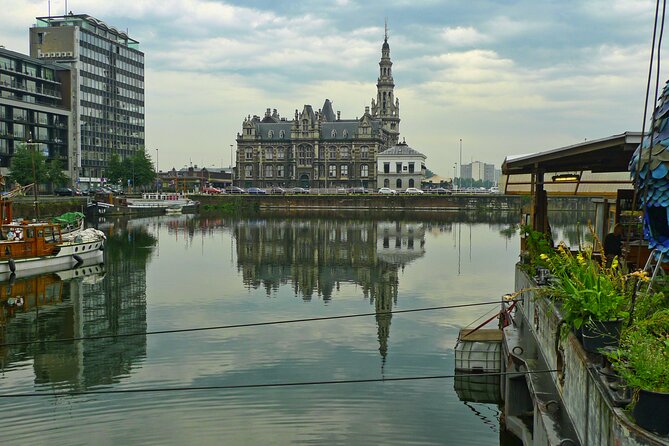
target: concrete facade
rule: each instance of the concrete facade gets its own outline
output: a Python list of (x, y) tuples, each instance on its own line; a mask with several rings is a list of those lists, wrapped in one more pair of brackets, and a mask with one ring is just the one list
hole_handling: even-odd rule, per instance
[(62, 16), (38, 17), (34, 26), (30, 28), (30, 56), (43, 60), (56, 61), (69, 67), (71, 76), (68, 81), (72, 87), (67, 101), (72, 106), (73, 145), (71, 151), (69, 170), (71, 177), (85, 188), (103, 183), (105, 170), (113, 154), (117, 154), (123, 159), (145, 148), (144, 119), (144, 54), (138, 49), (139, 43), (123, 32), (95, 18), (84, 14), (75, 15), (71, 14)]
[(67, 67), (38, 59), (2, 48), (0, 48), (0, 172), (3, 176), (9, 173), (12, 159), (16, 151), (22, 147), (36, 148), (46, 156), (48, 162), (58, 161), (64, 170), (68, 170), (72, 157), (73, 137), (72, 118), (68, 101), (70, 93), (69, 83), (70, 71)]

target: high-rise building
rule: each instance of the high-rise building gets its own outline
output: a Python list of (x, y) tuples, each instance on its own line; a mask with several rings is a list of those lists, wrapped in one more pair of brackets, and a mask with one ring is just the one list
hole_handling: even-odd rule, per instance
[(57, 160), (65, 171), (71, 164), (71, 147), (73, 139), (69, 98), (69, 86), (70, 72), (69, 68), (2, 48), (0, 48), (0, 174), (8, 175), (12, 157), (22, 146), (41, 151), (49, 161)]
[(475, 181), (481, 180), (482, 181), (486, 181), (495, 182), (495, 168), (493, 164), (489, 164), (478, 161), (474, 161), (468, 164), (463, 164), (461, 167), (461, 177), (464, 179), (471, 179)]
[(117, 154), (123, 159), (144, 148), (145, 135), (144, 104), (144, 55), (139, 49), (139, 42), (131, 38), (124, 32), (86, 14), (75, 15), (71, 13), (63, 16), (38, 17), (34, 26), (30, 30), (30, 56), (43, 60), (56, 61), (71, 68), (71, 82), (72, 124), (75, 130), (71, 152), (70, 175), (76, 180), (89, 187), (104, 182), (105, 170), (113, 153)]
[(276, 109), (267, 109), (264, 116), (249, 116), (242, 122), (242, 133), (237, 135), (237, 149), (235, 183), (244, 187), (296, 186), (326, 188), (355, 187), (375, 187), (377, 183), (376, 176), (376, 158), (377, 154), (398, 143), (400, 118), (399, 113), (399, 100), (394, 97), (394, 83), (391, 70), (390, 49), (386, 35), (383, 44), (377, 88), (377, 100), (372, 99), (371, 108), (367, 106), (361, 117), (354, 119), (342, 119), (339, 112), (335, 113), (330, 100), (326, 99), (321, 110), (315, 111), (311, 105), (304, 105), (301, 114), (296, 109), (293, 120), (281, 117)]

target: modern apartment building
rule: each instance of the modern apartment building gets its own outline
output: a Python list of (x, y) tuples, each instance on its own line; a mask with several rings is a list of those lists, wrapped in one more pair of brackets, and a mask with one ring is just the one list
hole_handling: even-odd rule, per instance
[(74, 133), (71, 125), (70, 98), (70, 71), (67, 67), (27, 56), (4, 48), (0, 48), (0, 174), (7, 175), (15, 152), (22, 147), (29, 147), (35, 150), (39, 150), (46, 155), (48, 161), (58, 160), (64, 171), (71, 166), (71, 148), (74, 138)]
[(71, 13), (63, 16), (38, 17), (34, 26), (30, 30), (30, 55), (41, 60), (56, 61), (70, 67), (72, 122), (74, 129), (74, 140), (70, 175), (85, 188), (104, 182), (105, 170), (113, 153), (118, 154), (122, 159), (131, 156), (145, 145), (144, 94), (144, 55), (139, 49), (139, 42), (131, 38), (124, 32), (86, 14), (75, 15)]

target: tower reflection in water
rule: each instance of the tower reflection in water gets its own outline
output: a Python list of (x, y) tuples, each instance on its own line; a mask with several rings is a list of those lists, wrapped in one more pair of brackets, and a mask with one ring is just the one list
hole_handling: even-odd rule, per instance
[(254, 289), (263, 287), (269, 295), (283, 286), (291, 286), (296, 296), (308, 301), (316, 296), (326, 302), (332, 299), (334, 291), (339, 289), (341, 283), (351, 283), (360, 286), (364, 295), (375, 307), (379, 346), (379, 350), (384, 363), (387, 355), (391, 321), (391, 312), (398, 296), (398, 271), (406, 265), (425, 254), (425, 228), (423, 223), (400, 221), (327, 220), (322, 219), (293, 221), (288, 219), (275, 220), (261, 219), (236, 221), (234, 228), (234, 236), (236, 240), (237, 266), (245, 285)]
[(105, 255), (106, 263), (86, 264), (79, 268), (51, 274), (34, 276), (0, 284), (2, 309), (0, 317), (0, 344), (29, 343), (0, 347), (0, 369), (4, 371), (24, 367), (27, 361), (31, 361), (34, 370), (35, 384), (49, 390), (56, 388), (78, 391), (118, 382), (146, 357), (146, 335), (120, 338), (87, 339), (80, 341), (42, 343), (34, 341), (79, 337), (87, 338), (125, 333), (146, 332), (146, 280), (145, 265), (151, 250), (134, 248), (155, 246), (155, 240), (141, 227), (129, 229), (126, 225), (116, 224), (103, 227), (108, 237)]

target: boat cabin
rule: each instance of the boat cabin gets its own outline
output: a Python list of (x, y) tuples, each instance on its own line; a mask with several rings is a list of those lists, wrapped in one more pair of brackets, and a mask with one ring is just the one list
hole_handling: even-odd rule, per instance
[(15, 259), (44, 256), (57, 253), (59, 249), (58, 244), (62, 242), (62, 236), (60, 226), (56, 224), (46, 223), (32, 223), (27, 222), (4, 224), (0, 229), (0, 260), (11, 258)]

